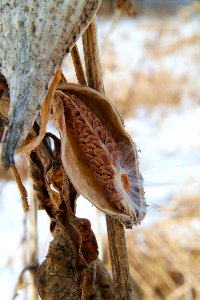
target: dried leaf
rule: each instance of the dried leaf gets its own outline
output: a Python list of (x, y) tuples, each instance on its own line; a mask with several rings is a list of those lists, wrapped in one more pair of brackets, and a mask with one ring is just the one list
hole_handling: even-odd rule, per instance
[(91, 228), (91, 224), (89, 220), (81, 218), (77, 218), (77, 216), (72, 224), (79, 232), (81, 235), (82, 239), (80, 248), (83, 256), (87, 264), (89, 264), (94, 261), (98, 258), (98, 247), (96, 239), (94, 234)]
[(44, 262), (40, 266), (38, 274), (39, 278), (39, 293), (42, 300), (61, 300), (65, 299), (74, 300), (79, 299), (77, 284), (78, 279), (77, 262), (77, 251), (73, 242), (68, 232), (65, 227), (61, 224), (57, 222), (54, 231), (54, 240), (50, 244), (48, 252), (47, 257)]
[(30, 169), (30, 176), (32, 180), (32, 186), (35, 199), (36, 200), (38, 209), (44, 209), (46, 201), (49, 201), (45, 198), (48, 198), (49, 200), (49, 195), (47, 191), (46, 186), (43, 170), (43, 166), (42, 166), (41, 162), (36, 153), (32, 152), (30, 156), (30, 165), (29, 163)]
[(21, 154), (25, 153), (29, 153), (37, 147), (41, 142), (45, 135), (46, 130), (46, 126), (48, 119), (50, 111), (51, 98), (53, 97), (53, 94), (60, 80), (61, 76), (61, 68), (58, 68), (54, 77), (53, 81), (52, 81), (48, 91), (43, 102), (41, 106), (40, 112), (41, 116), (41, 123), (40, 128), (39, 135), (33, 139), (30, 143), (23, 145), (24, 143), (17, 149), (17, 153), (21, 153)]
[(96, 278), (96, 261), (94, 261), (94, 262), (90, 264), (86, 270), (82, 273), (80, 274), (78, 283), (79, 287), (79, 295), (81, 300), (92, 299), (90, 298), (93, 293), (95, 280)]
[(122, 123), (120, 115), (110, 101), (96, 91), (90, 88), (81, 85), (65, 83), (59, 86), (54, 98), (53, 105), (54, 116), (61, 135), (62, 153), (62, 163), (70, 179), (77, 190), (81, 194), (101, 210), (116, 217), (125, 222), (128, 227), (131, 227), (133, 223), (137, 225), (144, 217), (146, 209), (143, 189), (142, 178), (139, 172), (137, 151), (135, 145), (125, 130)]

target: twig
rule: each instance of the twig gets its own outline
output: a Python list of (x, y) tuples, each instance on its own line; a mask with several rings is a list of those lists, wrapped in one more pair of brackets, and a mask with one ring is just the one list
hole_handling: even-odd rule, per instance
[(85, 58), (86, 71), (88, 86), (93, 88), (100, 92), (100, 93), (104, 95), (105, 93), (104, 89), (102, 72), (99, 53), (97, 37), (96, 32), (96, 20), (91, 23), (84, 34), (82, 40), (83, 40), (84, 60)]
[(84, 72), (83, 69), (80, 57), (77, 45), (75, 44), (71, 51), (71, 54), (75, 70), (78, 82), (83, 85), (87, 85)]
[(117, 220), (107, 215), (106, 219), (108, 232), (109, 247), (111, 259), (113, 279), (115, 292), (118, 296), (120, 300), (122, 299), (127, 300), (132, 299), (132, 294), (130, 278), (129, 272), (128, 259), (127, 261), (128, 256), (126, 247), (126, 243), (123, 225)]
[(64, 74), (63, 73), (62, 71), (61, 76), (60, 82), (62, 83), (67, 82), (67, 81)]
[(24, 212), (26, 212), (30, 209), (29, 208), (27, 197), (28, 198), (27, 192), (25, 188), (22, 183), (21, 178), (15, 165), (13, 163), (11, 166), (11, 170), (17, 184), (19, 192), (20, 192), (21, 199), (22, 201), (22, 205)]
[(38, 257), (38, 245), (37, 226), (37, 206), (34, 195), (33, 190), (31, 196), (30, 202), (31, 200), (30, 207), (30, 220), (29, 239), (29, 265), (34, 267), (33, 268), (29, 268), (30, 274), (30, 284), (31, 282), (29, 293), (30, 291), (30, 299), (34, 300), (38, 300), (38, 290), (37, 277)]
[[(27, 266), (27, 246), (28, 242), (27, 237), (28, 239), (27, 235), (28, 227), (27, 229), (28, 225), (27, 227), (28, 214), (24, 214), (23, 219), (23, 233), (21, 241), (22, 249), (22, 265), (23, 267)], [(27, 299), (27, 290), (24, 291), (23, 300), (25, 300)], [(23, 273), (23, 270), (22, 271)]]
[[(113, 278), (116, 298), (121, 299), (127, 300), (132, 299), (132, 294), (128, 262), (128, 257), (126, 248), (125, 233), (123, 225), (117, 220), (112, 217), (107, 215), (106, 217), (107, 223), (107, 227), (109, 246), (110, 250), (111, 262), (113, 274)], [(104, 90), (103, 79), (100, 60), (97, 38), (96, 33), (96, 19), (90, 25), (86, 31), (83, 36), (83, 45), (87, 77), (88, 85), (93, 88), (99, 91), (100, 93), (105, 94)]]
[[(12, 299), (13, 300), (15, 300), (16, 299), (18, 295), (18, 291), (22, 289), (25, 289), (29, 284), (24, 277), (24, 273), (27, 271), (34, 272), (32, 271), (37, 272), (38, 266), (32, 265), (27, 265), (27, 266), (23, 268), (23, 269), (20, 273), (15, 286), (14, 293)], [(34, 300), (33, 298), (30, 299)], [(27, 299), (27, 297), (24, 298)]]

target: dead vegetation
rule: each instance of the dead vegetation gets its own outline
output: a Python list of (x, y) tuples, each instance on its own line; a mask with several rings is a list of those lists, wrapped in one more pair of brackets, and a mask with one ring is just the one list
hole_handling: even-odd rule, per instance
[[(152, 74), (148, 74), (140, 72), (135, 72), (132, 77), (133, 85), (125, 83), (124, 81), (123, 86), (114, 98), (115, 100), (115, 104), (119, 109), (123, 116), (128, 117), (133, 116), (135, 108), (142, 107), (146, 109), (150, 112), (154, 110), (157, 105), (162, 109), (171, 108), (176, 105), (180, 104), (182, 93), (180, 86), (184, 85), (185, 77), (178, 78), (174, 78), (169, 72), (161, 71)], [(111, 88), (110, 93), (113, 93), (114, 87), (114, 82), (113, 85), (113, 90)]]
[[(188, 198), (179, 198), (175, 203), (174, 199), (170, 202), (167, 210), (168, 216), (164, 218), (160, 221), (142, 228), (137, 228), (132, 232), (127, 232), (127, 244), (129, 252), (129, 264), (132, 279), (136, 286), (136, 297), (133, 299), (148, 300), (160, 300), (165, 299), (169, 300), (184, 299), (200, 299), (200, 289), (199, 285), (200, 277), (199, 266), (200, 262), (199, 237), (199, 196), (192, 196)], [(108, 266), (108, 253), (106, 244), (104, 248), (105, 254), (104, 260)]]
[[(200, 262), (199, 237), (199, 196), (194, 197), (192, 196), (184, 199), (182, 197), (177, 202), (173, 200), (168, 207), (169, 218), (163, 218), (160, 222), (141, 228), (137, 227), (133, 232), (127, 234), (127, 243), (129, 251), (129, 265), (134, 287), (135, 299), (146, 300), (154, 300), (200, 299), (200, 290), (199, 285), (200, 277), (199, 266)], [(106, 94), (116, 105), (125, 117), (133, 116), (135, 108), (142, 107), (146, 109), (150, 112), (157, 106), (172, 107), (179, 105), (186, 90), (189, 96), (194, 96), (198, 99), (200, 93), (196, 89), (196, 84), (192, 85), (190, 80), (188, 74), (177, 77), (172, 73), (167, 70), (157, 70), (151, 73), (136, 70), (128, 74), (128, 80), (116, 80), (111, 77), (121, 69), (114, 52), (107, 52), (107, 59), (103, 59), (103, 68), (107, 73), (105, 78)], [(165, 33), (164, 27), (160, 30), (158, 44), (151, 47), (148, 41), (144, 41), (150, 58), (161, 62), (165, 57), (173, 54), (186, 47), (195, 47), (199, 42), (199, 36), (194, 36), (176, 41), (165, 47), (159, 44), (160, 40)], [(112, 288), (111, 279), (104, 269), (104, 265), (97, 261), (97, 275), (95, 283), (96, 295), (97, 299), (104, 299), (113, 293)], [(54, 240), (59, 243), (60, 239), (59, 232), (63, 230), (62, 226), (55, 225), (59, 227), (53, 229), (57, 235)], [(84, 286), (85, 292), (87, 292), (85, 280), (88, 275), (80, 279), (80, 286)], [(105, 262), (108, 267), (108, 246), (105, 244)], [(21, 171), (25, 179), (27, 174), (23, 169), (25, 163), (19, 163)], [(198, 54), (194, 53), (194, 62), (199, 62), (200, 58)], [(1, 179), (5, 179), (6, 173), (0, 171)], [(109, 284), (103, 291), (102, 288), (105, 282)], [(71, 244), (71, 237), (67, 237), (66, 241)], [(77, 249), (71, 251), (76, 253)], [(155, 24), (152, 23), (152, 29)], [(12, 177), (8, 175), (7, 179)]]
[[(138, 186), (134, 189), (143, 198), (143, 191), (140, 187), (141, 178), (139, 174), (135, 145), (124, 129), (123, 121), (118, 112), (111, 102), (104, 97), (104, 91), (96, 32), (96, 21), (93, 20), (83, 35), (83, 45), (88, 86), (67, 83), (65, 77), (58, 68), (40, 110), (40, 114), (19, 149), (29, 163), (33, 202), (30, 202), (30, 249), (30, 260), (34, 267), (30, 269), (26, 264), (23, 270), (27, 270), (31, 273), (30, 284), (30, 299), (38, 299), (38, 291), (42, 300), (57, 299), (89, 299), (102, 289), (102, 296), (105, 292), (104, 285), (108, 286), (109, 299), (124, 299), (131, 300), (132, 291), (130, 281), (128, 262), (125, 239), (124, 225), (128, 228), (132, 228), (133, 224), (141, 222), (139, 210), (135, 212), (128, 202), (124, 205), (126, 199), (122, 191), (115, 186), (111, 184), (112, 191), (118, 193), (113, 203), (106, 187), (109, 171), (105, 174), (101, 172), (103, 165), (113, 165), (118, 156), (116, 151), (112, 158), (113, 161), (107, 161), (106, 152), (101, 147), (112, 153), (117, 150), (122, 141), (131, 146), (131, 162), (137, 175)], [(98, 247), (95, 236), (91, 228), (90, 220), (76, 217), (76, 201), (79, 193), (83, 195), (98, 208), (106, 213), (109, 244), (113, 244), (115, 239), (123, 241), (118, 247), (119, 256), (111, 253), (114, 247), (110, 247), (112, 268), (121, 272), (113, 272), (113, 281), (98, 258)], [(50, 219), (50, 229), (53, 239), (49, 244), (46, 258), (40, 265), (38, 270), (37, 247), (37, 207), (44, 210)], [(10, 165), (3, 164), (4, 159), (2, 157), (1, 162), (4, 168), (10, 167), (19, 190), (24, 211), (29, 212), (28, 195), (19, 174), (14, 162)], [(51, 116), (60, 135), (60, 139), (46, 131), (46, 124), (51, 110)], [(78, 58), (75, 62), (75, 68), (78, 80), (82, 80), (84, 76), (79, 77), (83, 70)], [(18, 288), (23, 287), (17, 283), (24, 281), (22, 271), (16, 284), (13, 299), (18, 296)], [(113, 143), (112, 130), (117, 138), (115, 150), (107, 150), (111, 142)], [(3, 93), (7, 93), (7, 101), (11, 108), (12, 103), (9, 97), (8, 86), (2, 85)], [(4, 125), (1, 143), (4, 145), (4, 139), (7, 129)], [(8, 124), (10, 115), (4, 114), (3, 109), (1, 114)], [(95, 171), (91, 167), (90, 159), (97, 162)], [(98, 276), (104, 281), (103, 286), (98, 286)], [(99, 185), (101, 178), (105, 185)], [(109, 205), (109, 211), (103, 202)], [(6, 155), (1, 147), (1, 154)], [(66, 88), (71, 85), (72, 90)], [(131, 202), (136, 199), (130, 197)], [(123, 189), (127, 188), (125, 183)], [(121, 181), (125, 178), (121, 176)]]

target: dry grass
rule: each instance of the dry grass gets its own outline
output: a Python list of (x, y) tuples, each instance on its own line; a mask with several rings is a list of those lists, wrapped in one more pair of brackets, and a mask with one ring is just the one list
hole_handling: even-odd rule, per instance
[(159, 105), (162, 110), (162, 108), (171, 107), (180, 104), (182, 93), (181, 86), (183, 86), (185, 79), (184, 77), (178, 78), (174, 78), (170, 73), (163, 71), (151, 74), (147, 74), (140, 72), (135, 72), (132, 78), (132, 85), (128, 82), (123, 82), (121, 86), (119, 91), (112, 97), (116, 87), (114, 82), (109, 84), (109, 89), (107, 94), (112, 98), (114, 98), (114, 103), (118, 108), (124, 117), (129, 117), (133, 116), (134, 108), (144, 107), (150, 111)]
[[(129, 257), (131, 276), (136, 286), (137, 296), (135, 299), (146, 300), (157, 300), (200, 299), (200, 273), (199, 269), (200, 259), (200, 251), (198, 242), (200, 237), (199, 228), (200, 223), (198, 222), (200, 212), (199, 201), (199, 197), (191, 197), (183, 200), (177, 199), (177, 202), (173, 200), (168, 208), (168, 212), (171, 211), (171, 216), (157, 223), (144, 228), (137, 228), (132, 232), (128, 232), (127, 239), (127, 244), (129, 251)], [(106, 249), (105, 257), (105, 261), (108, 266), (108, 253)]]
[(193, 47), (198, 47), (200, 42), (200, 35), (196, 34), (194, 34), (194, 35), (180, 39), (181, 40), (178, 40), (166, 47), (162, 47), (162, 46), (155, 47), (154, 51), (152, 53), (152, 57), (157, 58), (163, 58), (163, 56), (168, 55), (172, 55), (176, 52), (180, 51), (184, 47), (192, 46)]

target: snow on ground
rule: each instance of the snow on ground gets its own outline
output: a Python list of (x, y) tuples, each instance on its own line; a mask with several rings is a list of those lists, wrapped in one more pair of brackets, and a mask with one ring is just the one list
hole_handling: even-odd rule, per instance
[[(199, 192), (200, 169), (198, 164), (200, 155), (199, 149), (200, 125), (199, 120), (200, 108), (194, 104), (194, 98), (188, 98), (187, 88), (191, 90), (191, 85), (194, 92), (194, 97), (199, 97), (200, 66), (193, 60), (199, 49), (189, 44), (161, 57), (153, 55), (159, 44), (159, 51), (167, 51), (169, 45), (198, 34), (199, 30), (199, 19), (195, 18), (182, 22), (178, 17), (163, 21), (158, 19), (152, 20), (141, 18), (119, 21), (114, 24), (110, 21), (100, 21), (99, 26), (100, 49), (104, 68), (104, 80), (107, 91), (114, 83), (113, 98), (120, 88), (120, 82), (124, 81), (128, 84), (133, 84), (132, 73), (139, 70), (146, 73), (164, 69), (177, 76), (187, 74), (187, 79), (183, 88), (186, 92), (181, 106), (175, 107), (173, 111), (166, 113), (161, 119), (159, 106), (151, 114), (143, 109), (138, 109), (134, 117), (126, 120), (126, 127), (141, 151), (140, 156), (141, 169), (143, 174), (147, 201), (149, 205), (149, 210), (143, 226), (159, 217), (159, 208), (167, 204), (167, 201), (171, 198), (184, 186), (192, 192)], [(23, 250), (21, 244), (23, 233), (23, 214), (17, 189), (12, 181), (0, 186), (1, 190), (0, 234), (2, 242), (0, 252), (0, 265), (1, 299), (11, 299), (17, 278), (22, 268), (22, 258)], [(82, 198), (79, 198), (77, 212), (78, 216), (89, 218), (92, 222), (94, 231), (105, 232), (105, 225), (103, 213), (98, 220), (96, 210), (91, 204)], [(40, 212), (38, 217), (40, 230), (39, 243), (40, 262), (44, 257), (51, 237), (49, 233), (49, 221), (44, 212)], [(22, 292), (17, 299), (24, 299)], [(69, 78), (73, 72), (67, 70)], [(69, 68), (69, 61), (65, 65)]]

